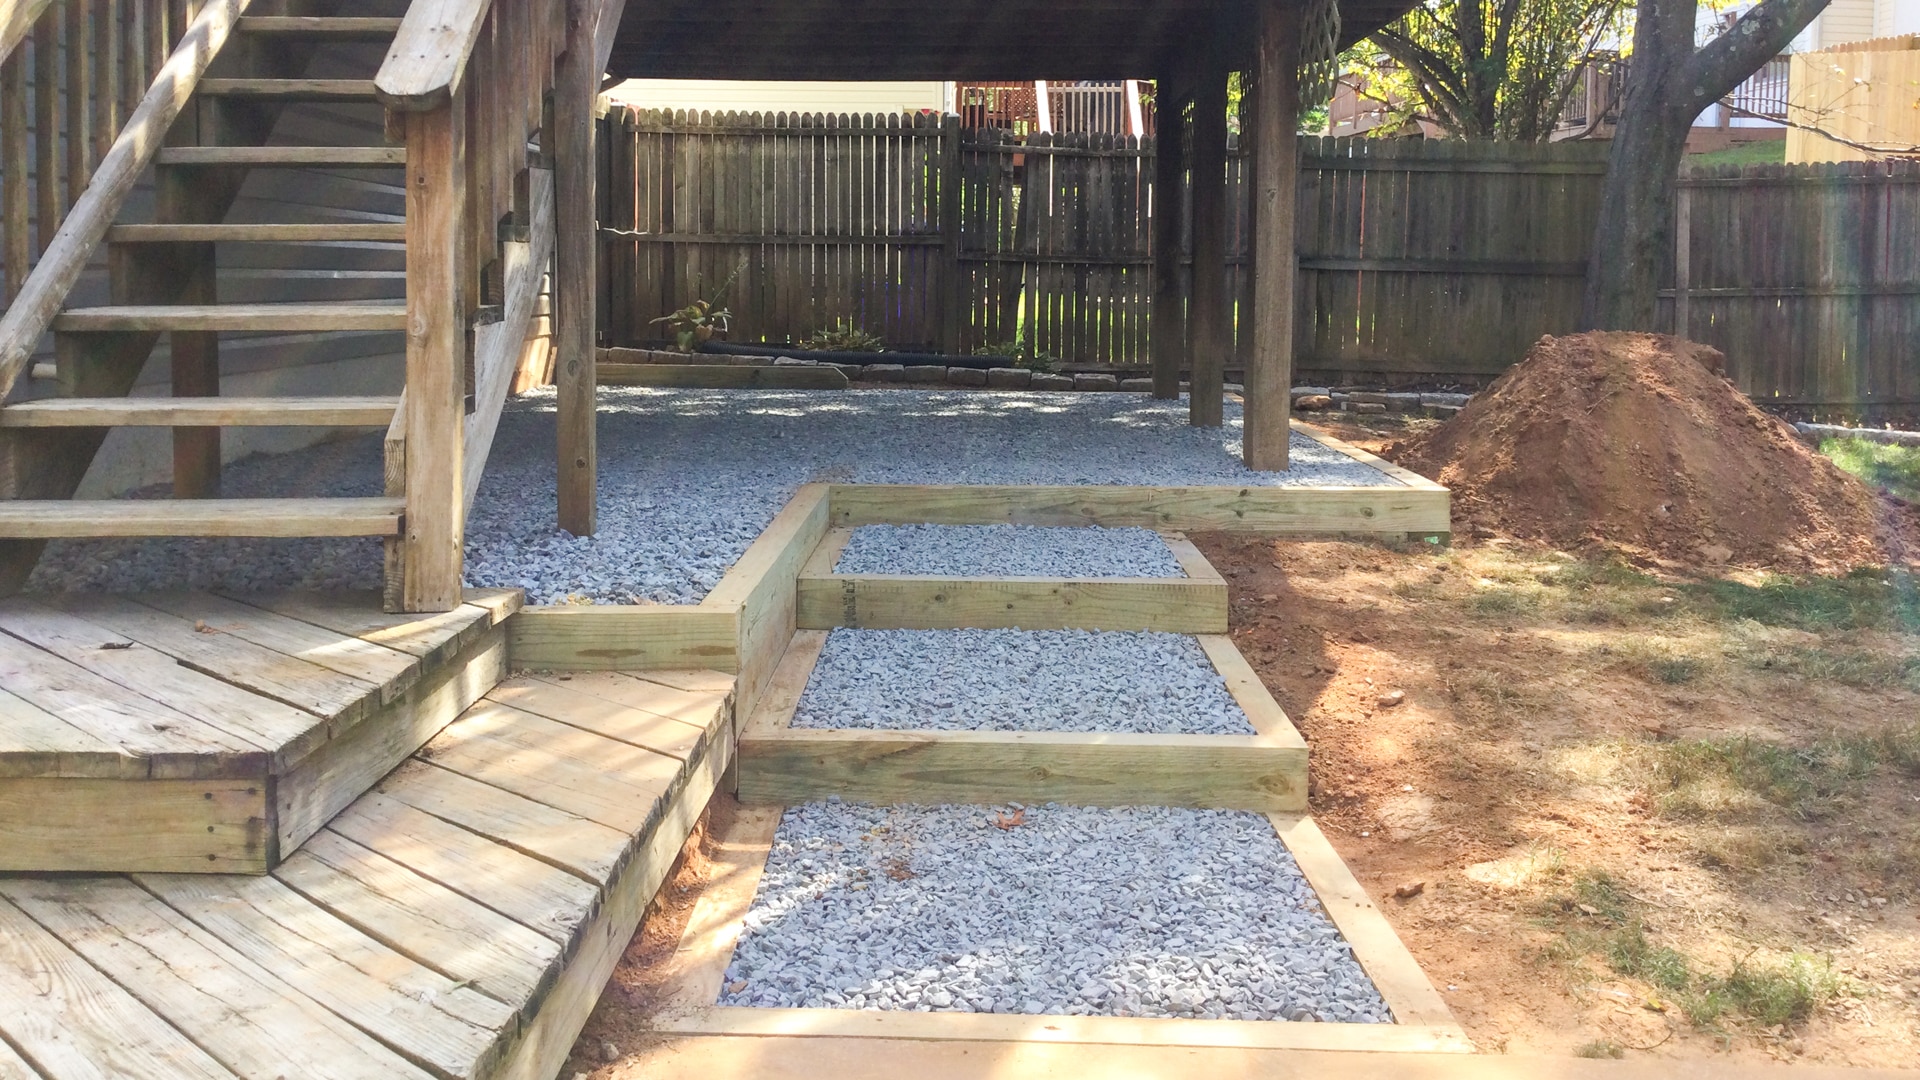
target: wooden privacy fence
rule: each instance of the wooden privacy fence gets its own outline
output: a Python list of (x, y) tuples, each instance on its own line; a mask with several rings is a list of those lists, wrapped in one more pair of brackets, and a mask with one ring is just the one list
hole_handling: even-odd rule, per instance
[[(893, 346), (966, 353), (1022, 338), (1068, 363), (1143, 368), (1148, 362), (1154, 138), (1080, 134), (1026, 135), (929, 116), (674, 115), (617, 108), (602, 122), (603, 334), (614, 345), (666, 340), (653, 320), (700, 297), (718, 295), (735, 316), (731, 341), (788, 343), (846, 320)], [(1488, 378), (1515, 362), (1538, 336), (1575, 330), (1609, 147), (1603, 141), (1539, 145), (1453, 141), (1304, 138), (1297, 221), (1300, 264), (1295, 368), (1308, 380), (1346, 375)], [(1782, 403), (1920, 403), (1916, 329), (1920, 313), (1920, 185), (1909, 166), (1754, 167), (1689, 179), (1691, 334), (1726, 351), (1743, 390)], [(1246, 158), (1236, 147), (1226, 160), (1228, 291), (1237, 311), (1248, 310)], [(1234, 319), (1232, 369), (1251, 345), (1251, 324)], [(1191, 259), (1191, 222), (1181, 195), (1183, 266)]]

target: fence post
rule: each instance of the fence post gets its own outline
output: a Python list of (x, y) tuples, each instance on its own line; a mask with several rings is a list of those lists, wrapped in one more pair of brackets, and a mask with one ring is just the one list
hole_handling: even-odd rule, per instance
[(1688, 338), (1690, 326), (1690, 226), (1692, 190), (1681, 181), (1676, 194), (1675, 251), (1675, 283), (1673, 333), (1678, 338)]
[(966, 301), (966, 276), (961, 262), (962, 188), (960, 141), (960, 117), (956, 114), (946, 114), (942, 120), (940, 140), (940, 228), (943, 246), (944, 288), (940, 296), (940, 346), (943, 351), (957, 355), (961, 350), (961, 316), (968, 308)]

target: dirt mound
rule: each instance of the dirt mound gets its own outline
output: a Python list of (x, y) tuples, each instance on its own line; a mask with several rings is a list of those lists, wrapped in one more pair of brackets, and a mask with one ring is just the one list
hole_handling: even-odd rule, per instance
[(1793, 571), (1826, 570), (1885, 562), (1876, 499), (1866, 487), (1803, 444), (1787, 424), (1762, 412), (1722, 377), (1724, 357), (1712, 348), (1664, 336), (1632, 333), (1591, 333), (1540, 340), (1524, 359), (1446, 425), (1395, 448), (1395, 460), (1452, 488), (1456, 520), (1472, 527), (1566, 547), (1607, 546), (1648, 561), (1694, 567), (1730, 564)]

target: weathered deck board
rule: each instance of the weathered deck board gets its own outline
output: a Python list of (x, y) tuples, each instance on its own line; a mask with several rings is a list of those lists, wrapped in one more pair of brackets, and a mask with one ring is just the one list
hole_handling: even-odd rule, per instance
[(543, 860), (589, 882), (603, 886), (611, 879), (628, 841), (626, 833), (423, 761), (411, 760), (379, 786), (379, 793), (520, 852), (539, 852)]

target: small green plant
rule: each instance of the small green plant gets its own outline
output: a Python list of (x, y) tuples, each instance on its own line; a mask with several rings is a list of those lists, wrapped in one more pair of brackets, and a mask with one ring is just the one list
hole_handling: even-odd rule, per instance
[(710, 298), (698, 298), (691, 303), (667, 315), (651, 320), (652, 325), (664, 325), (674, 333), (678, 351), (692, 353), (718, 333), (724, 333), (729, 329), (732, 315), (729, 309), (719, 306), (720, 301), (744, 267), (743, 261), (714, 292)]
[(869, 333), (854, 324), (850, 319), (839, 319), (831, 329), (816, 330), (801, 342), (803, 349), (814, 351), (839, 352), (881, 352), (885, 343), (880, 336)]
[(1887, 445), (1860, 439), (1833, 439), (1822, 442), (1820, 450), (1842, 469), (1854, 475), (1870, 486), (1910, 502), (1920, 502), (1920, 446)]
[(1058, 367), (1058, 358), (1032, 346), (1024, 332), (1011, 341), (985, 344), (976, 348), (975, 355), (982, 356), (1010, 357), (1016, 366), (1038, 373), (1051, 373)]

